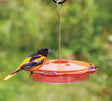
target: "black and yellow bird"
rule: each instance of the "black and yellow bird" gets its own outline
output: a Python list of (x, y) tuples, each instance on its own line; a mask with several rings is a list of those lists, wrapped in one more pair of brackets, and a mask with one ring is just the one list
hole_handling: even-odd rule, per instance
[(6, 80), (7, 80), (13, 76), (17, 73), (22, 70), (29, 71), (31, 72), (31, 74), (35, 71), (42, 67), (46, 62), (48, 53), (53, 52), (53, 50), (45, 48), (40, 48), (42, 49), (38, 50), (38, 52), (32, 54), (22, 62), (16, 70), (12, 73), (3, 79)]

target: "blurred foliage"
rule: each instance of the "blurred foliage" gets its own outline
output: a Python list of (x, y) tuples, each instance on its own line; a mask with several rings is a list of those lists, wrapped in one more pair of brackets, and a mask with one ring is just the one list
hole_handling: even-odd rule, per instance
[(1, 63), (0, 70), (0, 101), (60, 101), (112, 101), (112, 79), (111, 81), (112, 75), (112, 32), (112, 14), (111, 12), (112, 8), (111, 3), (112, 5), (112, 0), (68, 0), (64, 5), (61, 15), (61, 58), (68, 59), (76, 59), (88, 62), (91, 62), (98, 66), (98, 71), (94, 74), (90, 76), (89, 80), (81, 83), (73, 84), (58, 85), (38, 83), (34, 81), (29, 78), (28, 73), (22, 72), (18, 73), (15, 77), (5, 82), (4, 83), (3, 79), (6, 75), (10, 73), (30, 54), (37, 51), (39, 48), (46, 47), (50, 48), (55, 50), (55, 52), (47, 57), (50, 59), (54, 58), (58, 58), (58, 12), (60, 7), (56, 8), (56, 5), (50, 0), (21, 0), (23, 1), (17, 0), (0, 0), (0, 61), (0, 65)]

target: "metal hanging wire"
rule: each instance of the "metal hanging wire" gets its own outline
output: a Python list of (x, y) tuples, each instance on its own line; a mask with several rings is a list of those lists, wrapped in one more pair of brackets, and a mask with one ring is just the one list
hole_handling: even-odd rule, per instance
[(60, 69), (60, 56), (61, 58), (60, 54), (61, 40), (61, 20), (60, 22), (61, 18), (61, 12), (63, 7), (63, 3), (67, 0), (52, 0), (56, 3), (56, 7), (59, 5), (57, 4), (61, 4), (61, 7), (58, 14), (58, 36), (59, 34), (58, 41), (58, 55), (59, 67), (59, 71)]
[(60, 18), (58, 18), (59, 20), (58, 24), (59, 22), (58, 28), (59, 26), (58, 30), (59, 34), (58, 45), (58, 54), (59, 66), (59, 70), (60, 68), (60, 56), (61, 58), (60, 53), (61, 41), (61, 25), (60, 27), (61, 23), (60, 20), (62, 8), (63, 8), (63, 4), (62, 4), (60, 9), (58, 17)]

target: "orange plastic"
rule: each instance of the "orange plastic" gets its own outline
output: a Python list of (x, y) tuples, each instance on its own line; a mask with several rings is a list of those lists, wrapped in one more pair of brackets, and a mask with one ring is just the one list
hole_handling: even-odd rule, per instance
[(58, 60), (48, 60), (45, 65), (38, 70), (34, 72), (31, 76), (30, 74), (30, 78), (31, 78), (36, 81), (40, 82), (49, 83), (59, 83), (57, 84), (71, 83), (80, 82), (85, 80), (88, 79), (89, 75), (89, 73), (95, 73), (97, 70), (96, 66), (93, 65), (95, 64), (80, 61), (72, 60), (60, 60), (60, 65)]

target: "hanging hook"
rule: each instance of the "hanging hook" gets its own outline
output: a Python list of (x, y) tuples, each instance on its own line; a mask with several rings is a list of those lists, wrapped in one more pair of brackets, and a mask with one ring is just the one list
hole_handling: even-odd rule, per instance
[(68, 0), (53, 0), (56, 4), (56, 8), (58, 4), (62, 4), (66, 2)]

